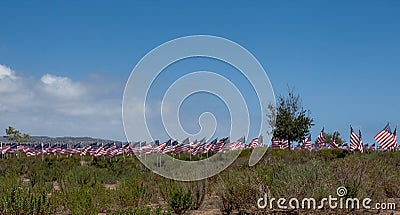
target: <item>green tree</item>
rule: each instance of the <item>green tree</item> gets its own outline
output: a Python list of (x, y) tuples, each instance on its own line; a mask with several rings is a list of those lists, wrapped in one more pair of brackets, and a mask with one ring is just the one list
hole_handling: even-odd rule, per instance
[[(336, 131), (335, 141), (337, 145), (341, 145), (345, 143), (345, 141), (340, 137), (340, 133)], [(333, 134), (329, 133), (325, 133), (325, 143), (329, 144), (332, 138)]]
[(30, 139), (30, 135), (25, 133), (23, 134), (18, 130), (17, 130), (11, 126), (8, 126), (10, 127), (6, 128), (6, 138), (11, 141), (20, 142), (26, 142)]
[(272, 134), (274, 138), (284, 139), (289, 141), (289, 147), (291, 142), (300, 142), (309, 134), (309, 130), (313, 125), (313, 120), (310, 116), (310, 110), (305, 110), (301, 103), (300, 95), (294, 94), (293, 90), (289, 88), (287, 97), (279, 96), (277, 102), (277, 106), (271, 103), (268, 107), (269, 113), (267, 114), (268, 122), (272, 129)]

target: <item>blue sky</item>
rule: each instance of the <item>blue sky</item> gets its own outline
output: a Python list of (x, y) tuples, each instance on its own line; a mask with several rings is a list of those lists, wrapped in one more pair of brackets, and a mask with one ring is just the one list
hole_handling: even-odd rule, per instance
[[(276, 95), (285, 94), (288, 86), (293, 86), (302, 97), (304, 106), (311, 110), (311, 115), (315, 120), (315, 125), (312, 129), (313, 140), (324, 125), (327, 132), (338, 130), (348, 142), (350, 123), (355, 129), (362, 128), (364, 142), (371, 143), (374, 135), (390, 121), (393, 128), (399, 123), (400, 100), (398, 94), (400, 59), (400, 1), (358, 1), (259, 1), (238, 3), (230, 1), (197, 1), (189, 4), (185, 1), (145, 1), (136, 3), (128, 1), (113, 2), (109, 1), (1, 1), (0, 26), (0, 73), (0, 129), (12, 125), (33, 135), (72, 136), (93, 136), (123, 140), (124, 136), (121, 119), (121, 102), (125, 83), (136, 63), (148, 52), (160, 44), (182, 36), (205, 34), (223, 37), (242, 45), (256, 57), (266, 70)], [(224, 117), (224, 107), (215, 110)]]

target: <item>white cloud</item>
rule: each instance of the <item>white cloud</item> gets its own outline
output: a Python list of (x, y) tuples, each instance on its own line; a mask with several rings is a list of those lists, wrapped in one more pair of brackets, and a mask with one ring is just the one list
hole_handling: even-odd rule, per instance
[[(65, 136), (90, 136), (111, 139), (126, 140), (122, 123), (122, 102), (125, 80), (119, 80), (114, 77), (108, 77), (104, 74), (93, 75), (78, 81), (70, 78), (48, 73), (40, 77), (28, 77), (19, 73), (6, 66), (0, 66), (0, 131), (10, 125), (32, 135)], [(175, 107), (180, 101), (172, 100), (165, 100), (163, 104), (157, 99), (147, 98), (148, 102), (144, 106), (144, 99), (134, 95), (126, 98), (124, 109), (125, 123), (125, 127), (130, 140), (139, 140), (147, 131), (147, 125), (152, 133), (167, 138), (161, 119), (161, 105), (165, 115), (174, 114)], [(198, 119), (184, 115), (181, 120), (189, 120), (188, 126), (189, 130), (196, 130), (198, 126)], [(213, 121), (205, 117), (202, 122), (202, 126), (213, 128)], [(179, 124), (172, 124), (169, 130), (180, 130)], [(146, 122), (142, 119), (146, 114)]]
[(81, 97), (85, 94), (85, 90), (83, 86), (79, 83), (74, 83), (70, 78), (66, 77), (62, 77), (49, 74), (45, 74), (47, 75), (42, 76), (40, 80), (41, 82), (41, 87), (44, 91), (47, 94), (59, 99), (76, 99)]
[(4, 65), (1, 65), (0, 63), (0, 80), (3, 79), (8, 78), (12, 80), (15, 80), (16, 79), (15, 72), (8, 67)]
[(18, 83), (17, 77), (15, 71), (8, 67), (0, 64), (0, 95), (5, 94), (3, 93), (8, 93), (16, 91), (19, 88)]
[[(6, 66), (0, 65), (0, 131), (9, 125), (14, 126), (19, 129), (32, 135), (67, 136), (89, 136), (125, 140), (124, 136), (121, 117), (121, 106), (123, 86), (123, 82), (113, 80), (113, 83), (108, 84), (95, 79), (91, 79), (79, 82), (75, 81), (68, 77), (64, 77), (51, 74), (46, 74), (39, 78), (24, 76)], [(107, 85), (106, 91), (101, 87)]]

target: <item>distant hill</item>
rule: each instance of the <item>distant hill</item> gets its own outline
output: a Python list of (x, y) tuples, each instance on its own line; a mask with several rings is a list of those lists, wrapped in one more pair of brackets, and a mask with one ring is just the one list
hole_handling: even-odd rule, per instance
[[(88, 137), (57, 137), (37, 136), (31, 136), (30, 140), (26, 143), (33, 144), (45, 143), (54, 144), (74, 144), (81, 143), (85, 145), (97, 142), (98, 143), (121, 143), (121, 141), (118, 141), (103, 139)], [(1, 142), (9, 142), (5, 137), (1, 136), (0, 139)]]

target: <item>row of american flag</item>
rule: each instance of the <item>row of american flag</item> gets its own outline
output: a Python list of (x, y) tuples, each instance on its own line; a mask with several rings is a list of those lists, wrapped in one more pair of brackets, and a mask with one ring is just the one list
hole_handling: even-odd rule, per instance
[[(110, 143), (104, 144), (96, 142), (88, 145), (84, 145), (80, 143), (74, 145), (62, 144), (33, 144), (1, 143), (0, 150), (2, 155), (20, 153), (27, 156), (50, 155), (71, 155), (76, 154), (94, 156), (106, 156), (111, 158), (119, 155), (142, 154), (146, 155), (151, 153), (164, 154), (175, 154), (188, 153), (193, 156), (199, 154), (218, 153), (226, 151), (239, 150), (264, 146), (261, 135), (259, 138), (255, 138), (247, 145), (244, 137), (234, 142), (230, 142), (228, 137), (220, 139), (215, 139), (207, 143), (205, 139), (190, 142), (188, 137), (181, 142), (170, 140), (160, 143), (158, 140), (150, 143), (143, 142), (125, 143)], [(310, 134), (298, 145), (291, 148), (294, 150), (299, 150), (303, 149), (314, 150), (319, 150), (325, 148), (338, 148), (351, 151), (379, 150), (381, 151), (396, 150), (400, 151), (400, 147), (397, 144), (396, 132), (397, 128), (391, 133), (389, 122), (382, 131), (376, 134), (374, 138), (379, 145), (364, 145), (362, 140), (361, 131), (355, 132), (350, 125), (350, 145), (338, 145), (335, 138), (338, 132), (334, 132), (329, 143), (327, 145), (324, 129), (324, 127), (313, 145)], [(273, 138), (270, 147), (284, 149), (289, 148), (289, 141)]]
[[(359, 150), (357, 151), (364, 152), (365, 150), (369, 150), (390, 151), (388, 150), (396, 151), (400, 151), (400, 146), (397, 146), (397, 136), (396, 138), (397, 126), (393, 132), (391, 132), (390, 126), (389, 122), (383, 129), (374, 136), (376, 144), (368, 145), (363, 144), (361, 130), (359, 129), (357, 134), (350, 125), (350, 141), (349, 145), (337, 145), (336, 141), (338, 133), (334, 132), (331, 138), (329, 143), (327, 143), (325, 135), (324, 128), (322, 129), (315, 142), (315, 144), (312, 144), (311, 135), (308, 136), (303, 140), (301, 145), (294, 147), (295, 150), (303, 148), (311, 150), (316, 150), (324, 148), (339, 148), (345, 150), (354, 151)], [(282, 149), (289, 148), (289, 142), (286, 140), (273, 139), (271, 147), (274, 148), (280, 148)]]
[(2, 155), (19, 153), (24, 154), (29, 157), (31, 156), (46, 155), (72, 155), (76, 154), (94, 156), (106, 156), (110, 158), (121, 155), (140, 154), (144, 154), (144, 155), (153, 153), (162, 154), (174, 154), (189, 153), (193, 155), (209, 153), (219, 153), (224, 151), (241, 150), (241, 149), (258, 147), (262, 146), (262, 138), (254, 138), (249, 145), (245, 144), (244, 138), (241, 138), (235, 142), (229, 142), (229, 138), (226, 137), (219, 140), (215, 139), (209, 142), (205, 142), (205, 138), (191, 142), (187, 138), (181, 142), (171, 140), (161, 143), (158, 140), (150, 143), (143, 142), (125, 143), (109, 143), (105, 144), (99, 143), (93, 143), (85, 146), (79, 143), (74, 145), (60, 144), (21, 144), (1, 143), (0, 150)]

